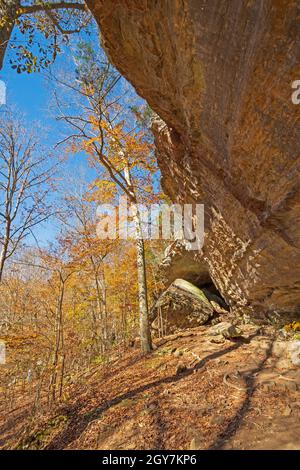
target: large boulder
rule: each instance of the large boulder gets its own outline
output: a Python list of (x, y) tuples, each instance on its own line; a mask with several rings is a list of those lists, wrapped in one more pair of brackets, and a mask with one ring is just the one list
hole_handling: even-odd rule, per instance
[(203, 251), (210, 276), (225, 299), (233, 308), (264, 319), (275, 312), (278, 318), (299, 317), (300, 305), (300, 187), (299, 180), (300, 158), (299, 148), (300, 126), (300, 107), (292, 103), (292, 82), (300, 79), (300, 29), (299, 25), (300, 1), (199, 0), (165, 1), (131, 0), (86, 0), (100, 26), (104, 45), (114, 64), (148, 102), (161, 119), (155, 126), (157, 153), (164, 188), (174, 202), (205, 203), (206, 233)]
[(152, 326), (164, 334), (170, 334), (177, 330), (186, 328), (195, 327), (206, 323), (214, 316), (215, 310), (205, 294), (197, 287), (185, 280), (181, 279), (176, 279), (160, 297), (153, 308), (152, 315), (155, 319)]

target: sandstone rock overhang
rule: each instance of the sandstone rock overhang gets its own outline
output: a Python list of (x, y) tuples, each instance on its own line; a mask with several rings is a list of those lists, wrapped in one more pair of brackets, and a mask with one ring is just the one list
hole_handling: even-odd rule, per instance
[(300, 107), (291, 103), (292, 82), (300, 78), (300, 3), (296, 0), (164, 0), (87, 0), (100, 27), (104, 46), (115, 65), (163, 120), (156, 133), (158, 159), (162, 174), (164, 188), (175, 202), (204, 202), (206, 210), (206, 234), (203, 252), (211, 277), (224, 298), (231, 306), (263, 318), (274, 313), (281, 317), (300, 316), (300, 188), (299, 167)]

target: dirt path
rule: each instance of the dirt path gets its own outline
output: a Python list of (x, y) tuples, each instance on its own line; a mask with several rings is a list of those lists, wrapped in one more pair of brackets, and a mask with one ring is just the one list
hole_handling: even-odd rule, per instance
[(1, 444), (5, 448), (18, 446), (24, 448), (65, 449), (280, 449), (300, 449), (300, 369), (287, 368), (285, 363), (274, 354), (274, 341), (271, 334), (257, 335), (248, 331), (249, 341), (227, 341), (223, 344), (214, 344), (203, 326), (186, 333), (185, 337), (171, 338), (150, 355), (142, 359), (135, 350), (115, 364), (98, 370), (81, 387), (75, 386), (71, 392), (71, 398), (56, 413), (56, 417), (37, 419), (32, 425), (32, 429), (24, 434), (20, 443), (22, 428), (19, 422), (16, 434), (4, 427), (0, 428)]

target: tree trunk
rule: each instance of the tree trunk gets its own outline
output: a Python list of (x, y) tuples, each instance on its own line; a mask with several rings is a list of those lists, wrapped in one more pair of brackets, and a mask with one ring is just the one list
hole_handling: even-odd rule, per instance
[(145, 256), (144, 241), (142, 237), (141, 225), (139, 215), (135, 216), (135, 222), (137, 234), (136, 244), (137, 256), (138, 287), (139, 291), (140, 324), (141, 347), (142, 353), (149, 353), (152, 349), (150, 328), (149, 319), (148, 297), (147, 294), (146, 269)]
[(0, 282), (1, 284), (3, 273), (5, 260), (6, 256), (7, 248), (5, 245), (5, 241), (4, 244), (2, 246), (0, 258)]
[(10, 220), (6, 218), (5, 223), (5, 231), (0, 257), (0, 283), (1, 283), (3, 275), (4, 267), (6, 259), (7, 261), (9, 245), (10, 234), (11, 224)]
[(107, 344), (107, 324), (106, 301), (106, 294), (103, 290), (103, 283), (100, 281), (99, 283), (99, 267), (96, 266), (93, 256), (90, 257), (91, 261), (97, 294), (97, 298), (98, 318), (100, 324), (101, 346), (101, 355), (105, 352)]
[(101, 299), (102, 320), (103, 322), (103, 339), (105, 344), (107, 344), (108, 336), (108, 331), (107, 310), (106, 289), (106, 284), (104, 270), (104, 266), (102, 266), (101, 271), (100, 283), (101, 287), (102, 294)]
[(3, 67), (4, 59), (8, 44), (11, 37), (16, 20), (18, 16), (17, 11), (20, 7), (20, 0), (2, 0), (0, 7), (0, 71)]
[(149, 318), (146, 272), (145, 251), (140, 216), (137, 205), (134, 189), (131, 180), (129, 168), (125, 167), (124, 173), (131, 195), (131, 201), (134, 212), (133, 217), (136, 230), (136, 242), (137, 264), (138, 280), (139, 300), (140, 322), (140, 329), (141, 349), (143, 354), (150, 353), (152, 347)]
[(57, 383), (58, 369), (59, 355), (61, 351), (63, 355), (63, 304), (65, 289), (65, 281), (61, 278), (59, 296), (57, 304), (56, 316), (55, 323), (55, 347), (52, 366), (53, 368), (50, 384), (51, 398), (54, 403), (56, 399), (56, 389)]

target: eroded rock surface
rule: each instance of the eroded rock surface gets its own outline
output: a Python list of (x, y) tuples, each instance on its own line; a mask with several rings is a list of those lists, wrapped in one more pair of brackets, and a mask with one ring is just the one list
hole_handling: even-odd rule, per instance
[(177, 240), (166, 249), (164, 258), (159, 267), (162, 279), (163, 279), (165, 286), (170, 285), (175, 279), (180, 278), (184, 279), (200, 287), (207, 284), (211, 283), (211, 280), (207, 266), (199, 252), (187, 250), (184, 242)]
[(263, 318), (274, 312), (279, 314), (279, 318), (285, 318), (289, 315), (300, 316), (300, 190), (299, 167), (300, 107), (292, 104), (292, 82), (300, 78), (300, 5), (298, 0), (275, 1), (237, 0), (167, 0), (163, 1), (131, 0), (89, 0), (88, 3), (101, 28), (104, 45), (115, 65), (146, 100), (163, 121), (157, 122), (155, 131), (159, 162), (163, 178), (163, 187), (174, 201), (204, 203), (206, 211), (206, 232), (204, 252), (210, 275), (224, 298), (233, 307)]

